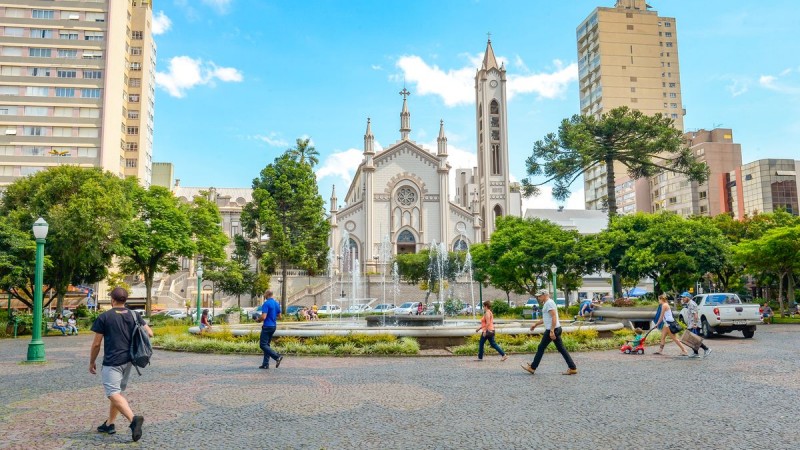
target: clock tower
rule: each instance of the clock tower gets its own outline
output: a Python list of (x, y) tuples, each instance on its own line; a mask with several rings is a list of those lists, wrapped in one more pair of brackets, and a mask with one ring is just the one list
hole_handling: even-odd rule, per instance
[(477, 182), (479, 209), (482, 225), (482, 241), (488, 240), (495, 229), (497, 218), (513, 213), (510, 197), (508, 150), (507, 144), (506, 71), (503, 64), (498, 64), (489, 38), (481, 68), (477, 72), (475, 78), (477, 146), (477, 161), (478, 167)]

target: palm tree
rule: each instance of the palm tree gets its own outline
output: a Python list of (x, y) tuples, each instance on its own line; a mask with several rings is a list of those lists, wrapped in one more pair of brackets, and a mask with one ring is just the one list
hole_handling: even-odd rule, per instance
[(310, 138), (303, 139), (299, 137), (296, 141), (296, 146), (293, 148), (287, 149), (286, 153), (296, 161), (303, 163), (307, 162), (312, 167), (319, 163), (319, 153), (312, 144), (310, 146)]

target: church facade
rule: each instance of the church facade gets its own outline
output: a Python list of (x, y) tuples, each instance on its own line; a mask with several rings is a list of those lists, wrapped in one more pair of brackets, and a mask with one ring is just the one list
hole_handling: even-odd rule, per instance
[(339, 260), (338, 266), (346, 271), (383, 272), (385, 265), (394, 255), (419, 252), (433, 244), (443, 244), (450, 250), (465, 250), (469, 245), (489, 239), (498, 218), (507, 215), (521, 216), (521, 197), (518, 187), (509, 183), (506, 104), (506, 73), (503, 65), (498, 65), (489, 40), (482, 65), (475, 77), (477, 148), (477, 168), (456, 169), (456, 192), (450, 193), (450, 171), (444, 122), (440, 122), (437, 148), (433, 151), (410, 139), (411, 125), (407, 90), (400, 91), (403, 101), (400, 117), (400, 140), (376, 153), (369, 119), (364, 137), (363, 158), (344, 197), (344, 204), (340, 207), (334, 186), (330, 201), (331, 247)]

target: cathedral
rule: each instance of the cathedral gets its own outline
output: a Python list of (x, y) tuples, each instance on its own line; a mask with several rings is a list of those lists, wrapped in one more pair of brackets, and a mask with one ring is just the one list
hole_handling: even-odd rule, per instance
[(368, 119), (364, 137), (363, 158), (346, 193), (344, 204), (340, 207), (334, 186), (330, 201), (331, 247), (340, 259), (347, 258), (344, 267), (349, 267), (358, 260), (361, 272), (381, 272), (386, 269), (382, 265), (395, 254), (415, 253), (434, 244), (444, 243), (449, 250), (465, 250), (469, 245), (488, 240), (495, 228), (497, 219), (506, 215), (521, 216), (521, 195), (518, 184), (510, 184), (507, 140), (506, 91), (506, 71), (504, 65), (498, 65), (489, 39), (482, 64), (475, 76), (477, 151), (477, 168), (456, 169), (455, 192), (450, 192), (451, 167), (448, 161), (447, 139), (443, 120), (440, 124), (435, 153), (410, 139), (411, 119), (408, 104), (409, 92), (404, 88), (400, 93), (403, 99), (400, 121), (400, 140), (377, 153), (374, 148), (375, 139)]

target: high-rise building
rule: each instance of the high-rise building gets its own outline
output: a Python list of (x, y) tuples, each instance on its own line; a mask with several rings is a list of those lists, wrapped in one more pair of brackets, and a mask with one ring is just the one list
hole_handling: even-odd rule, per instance
[(726, 185), (731, 171), (737, 170), (742, 165), (741, 145), (733, 142), (732, 129), (717, 128), (713, 130), (698, 130), (685, 133), (684, 138), (686, 144), (692, 151), (697, 160), (706, 163), (709, 169), (709, 178), (707, 182), (701, 183), (690, 181), (685, 175), (665, 172), (650, 178), (651, 206), (650, 212), (665, 210), (674, 212), (685, 217), (696, 215), (714, 216), (731, 210), (727, 205)]
[(800, 160), (784, 159), (762, 159), (744, 165), (728, 173), (726, 188), (727, 211), (736, 219), (742, 219), (746, 216), (753, 216), (760, 213), (770, 213), (782, 209), (794, 215), (800, 215), (799, 199), (800, 185)]
[[(685, 111), (682, 105), (676, 22), (674, 18), (660, 16), (643, 0), (617, 0), (615, 7), (597, 7), (576, 29), (579, 68), (580, 108), (581, 114), (598, 116), (616, 107), (627, 106), (647, 114), (661, 113), (673, 119), (675, 128), (682, 130)], [(585, 200), (587, 209), (604, 209), (607, 192), (605, 167), (597, 166), (585, 174)], [(633, 193), (620, 206), (620, 213), (628, 206), (628, 213), (637, 210), (649, 210), (647, 203), (649, 195), (641, 190), (647, 190), (647, 180), (629, 180), (625, 178), (625, 168), (615, 168), (617, 187), (630, 181), (626, 195)]]
[(16, 179), (56, 165), (65, 164), (102, 168), (120, 176), (136, 176), (144, 186), (149, 185), (151, 177), (156, 47), (151, 34), (152, 5), (150, 0), (71, 0), (37, 1), (5, 0), (0, 6), (0, 188)]

